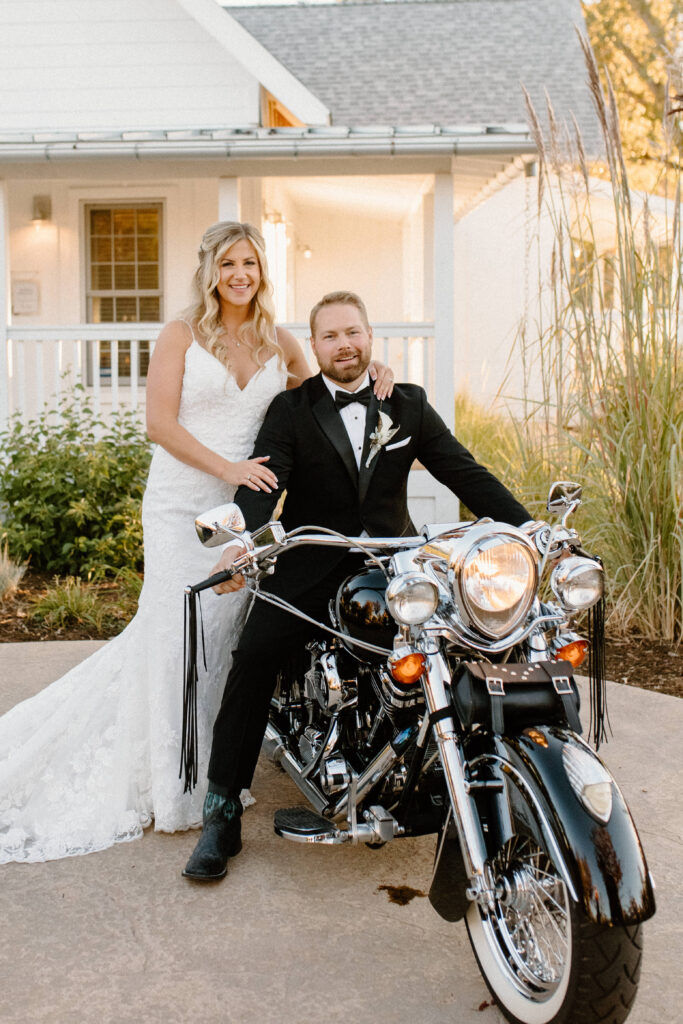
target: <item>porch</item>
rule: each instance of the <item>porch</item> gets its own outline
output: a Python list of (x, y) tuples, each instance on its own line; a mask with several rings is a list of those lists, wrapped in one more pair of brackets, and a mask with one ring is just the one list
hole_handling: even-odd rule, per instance
[[(51, 408), (72, 384), (82, 384), (100, 415), (128, 407), (143, 414), (146, 367), (161, 325), (187, 303), (197, 243), (207, 225), (219, 219), (249, 220), (263, 228), (275, 292), (277, 320), (306, 343), (308, 309), (323, 293), (342, 287), (359, 292), (366, 302), (375, 335), (375, 356), (391, 365), (399, 379), (421, 384), (446, 423), (453, 428), (456, 360), (461, 374), (467, 353), (459, 352), (467, 311), (459, 305), (466, 274), (456, 263), (455, 220), (522, 172), (535, 151), (525, 126), (510, 125), (493, 130), (420, 127), (413, 129), (279, 129), (224, 132), (136, 133), (135, 141), (121, 135), (0, 139), (0, 308), (9, 310), (6, 322), (0, 315), (0, 428), (17, 414), (25, 420)], [(418, 472), (424, 520), (447, 519), (453, 499)]]
[[(76, 385), (80, 386), (91, 401), (95, 413), (105, 419), (111, 413), (132, 409), (144, 417), (146, 369), (163, 323), (123, 323), (119, 324), (87, 324), (56, 327), (22, 327), (10, 325), (6, 329), (6, 399), (8, 420), (18, 417), (24, 424), (46, 410), (54, 411), (60, 399)], [(434, 322), (415, 323), (380, 323), (373, 326), (375, 357), (393, 367), (397, 379), (421, 385), (434, 402), (436, 389)], [(308, 323), (283, 324), (300, 340), (312, 369), (316, 366), (310, 350)]]

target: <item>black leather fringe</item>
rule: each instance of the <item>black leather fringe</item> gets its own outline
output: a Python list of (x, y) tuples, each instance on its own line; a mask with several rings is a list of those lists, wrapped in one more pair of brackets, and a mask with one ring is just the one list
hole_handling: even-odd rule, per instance
[(589, 738), (598, 750), (602, 742), (608, 739), (607, 730), (611, 731), (607, 707), (607, 693), (605, 673), (605, 601), (604, 597), (588, 611), (589, 671), (590, 703)]
[(192, 588), (185, 595), (184, 620), (184, 649), (183, 653), (184, 675), (182, 733), (182, 744), (179, 777), (184, 777), (184, 792), (192, 792), (197, 782), (198, 766), (197, 696), (198, 676), (198, 620), (201, 630), (202, 659), (206, 671), (206, 659), (203, 623), (200, 596)]

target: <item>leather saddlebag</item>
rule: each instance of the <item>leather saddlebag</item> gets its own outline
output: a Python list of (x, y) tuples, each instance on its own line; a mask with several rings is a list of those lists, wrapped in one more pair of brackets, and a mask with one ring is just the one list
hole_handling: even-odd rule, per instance
[(565, 661), (495, 664), (485, 661), (461, 662), (453, 678), (452, 687), (453, 701), (463, 726), (470, 727), (477, 722), (499, 734), (511, 729), (517, 730), (528, 725), (549, 724), (565, 725), (578, 733), (582, 732), (579, 716), (580, 700), (571, 665)]

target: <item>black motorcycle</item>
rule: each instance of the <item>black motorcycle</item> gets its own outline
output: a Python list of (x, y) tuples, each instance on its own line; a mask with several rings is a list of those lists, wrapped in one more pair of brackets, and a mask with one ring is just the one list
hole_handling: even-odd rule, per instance
[[(552, 486), (547, 508), (562, 517), (553, 527), (538, 521), (520, 529), (489, 520), (424, 527), (420, 536), (397, 538), (351, 538), (307, 528), (286, 533), (276, 521), (249, 535), (236, 504), (209, 511), (195, 522), (201, 541), (211, 547), (238, 535), (247, 548), (231, 570), (243, 573), (257, 596), (299, 614), (283, 600), (258, 588), (259, 580), (274, 570), (280, 552), (302, 545), (340, 545), (366, 554), (366, 567), (344, 582), (330, 603), (330, 622), (318, 624), (319, 636), (281, 670), (264, 743), (269, 754), (290, 775), (307, 800), (307, 806), (277, 811), (274, 824), (277, 835), (302, 843), (386, 843), (401, 837), (437, 833), (430, 901), (448, 922), (464, 919), (480, 971), (507, 1020), (524, 1024), (625, 1021), (632, 1007), (639, 981), (643, 922), (655, 913), (653, 884), (632, 818), (616, 783), (593, 749), (582, 738), (575, 670), (587, 656), (591, 685), (591, 731), (597, 747), (605, 730), (602, 648), (603, 566), (583, 551), (579, 536), (566, 522), (581, 500), (578, 484), (558, 483)], [(186, 682), (186, 769), (192, 759), (193, 682)], [(572, 630), (577, 616), (589, 609), (589, 638), (585, 639)], [(195, 594), (218, 579), (187, 588), (192, 612)]]

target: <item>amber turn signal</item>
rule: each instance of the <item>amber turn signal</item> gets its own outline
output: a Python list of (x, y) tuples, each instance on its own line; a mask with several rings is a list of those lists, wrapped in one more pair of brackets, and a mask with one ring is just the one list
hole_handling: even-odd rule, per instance
[(393, 677), (397, 682), (403, 685), (410, 685), (416, 682), (423, 674), (426, 658), (424, 654), (418, 652), (414, 652), (398, 659), (390, 664), (390, 670)]
[(559, 660), (564, 660), (570, 663), (574, 668), (578, 668), (584, 661), (587, 655), (588, 649), (588, 642), (585, 640), (576, 640), (556, 650), (556, 655)]

